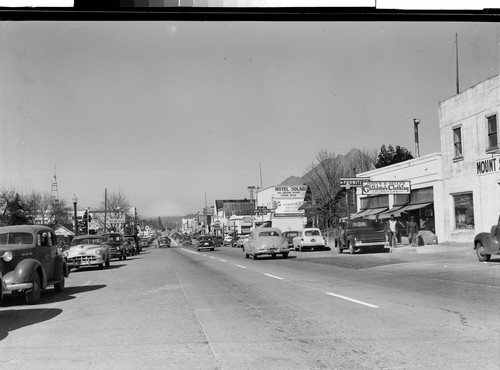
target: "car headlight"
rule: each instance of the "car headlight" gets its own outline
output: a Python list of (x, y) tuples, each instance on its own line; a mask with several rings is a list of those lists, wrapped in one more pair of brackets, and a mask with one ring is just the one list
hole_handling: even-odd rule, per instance
[(101, 250), (97, 249), (95, 250), (95, 254), (99, 256), (100, 254), (101, 256)]
[(68, 251), (64, 251), (62, 254), (64, 258), (67, 258), (69, 254)]
[(3, 253), (2, 257), (4, 261), (8, 262), (12, 260), (13, 258), (13, 253), (11, 251), (7, 251)]

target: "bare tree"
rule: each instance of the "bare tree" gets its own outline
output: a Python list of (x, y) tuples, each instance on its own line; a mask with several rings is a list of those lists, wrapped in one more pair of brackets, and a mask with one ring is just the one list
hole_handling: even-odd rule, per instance
[(345, 189), (340, 186), (340, 178), (345, 177), (354, 177), (356, 173), (363, 172), (373, 169), (377, 156), (376, 150), (372, 152), (365, 150), (361, 151), (356, 149), (353, 149), (344, 156), (323, 150), (318, 153), (314, 162), (309, 165), (303, 178), (311, 189), (313, 202), (316, 206), (312, 210), (310, 215), (317, 218), (320, 224), (324, 228), (328, 228), (334, 225), (339, 217), (347, 216)]
[(53, 214), (52, 203), (53, 203), (51, 195), (48, 193), (41, 193), (34, 190), (30, 193), (22, 196), (22, 201), (26, 204), (29, 211), (30, 215), (35, 221), (37, 223), (45, 224), (49, 224), (53, 223)]
[[(99, 211), (104, 212), (106, 207), (106, 214), (108, 219), (114, 219), (114, 220), (122, 218), (125, 216), (130, 208), (130, 203), (128, 199), (121, 191), (116, 192), (112, 192), (107, 194), (107, 199), (103, 199), (100, 205)], [(108, 229), (113, 231), (122, 232), (124, 227), (124, 225), (120, 223), (108, 223)], [(96, 220), (103, 229), (104, 227), (104, 217), (98, 217)]]

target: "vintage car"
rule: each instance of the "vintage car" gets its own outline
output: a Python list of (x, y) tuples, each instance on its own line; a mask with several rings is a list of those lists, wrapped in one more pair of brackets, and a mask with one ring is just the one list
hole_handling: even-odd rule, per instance
[(293, 249), (296, 251), (302, 251), (307, 249), (311, 250), (324, 249), (326, 245), (325, 241), (321, 233), (320, 229), (316, 228), (306, 228), (301, 230), (297, 236), (292, 239)]
[(438, 239), (437, 237), (432, 231), (423, 229), (418, 231), (417, 238), (417, 242), (419, 246), (428, 245), (437, 245), (438, 243)]
[(341, 221), (339, 233), (335, 238), (335, 246), (338, 252), (341, 253), (347, 249), (352, 254), (357, 252), (361, 253), (369, 250), (376, 251), (384, 251), (386, 244), (386, 238), (384, 230), (378, 230), (376, 226), (371, 219), (365, 218), (355, 218)]
[(124, 243), (126, 244), (127, 254), (129, 256), (133, 256), (137, 254), (138, 253), (137, 244), (134, 237), (130, 236), (124, 236)]
[(206, 249), (213, 251), (215, 250), (215, 246), (211, 237), (209, 236), (200, 236), (198, 239), (198, 241), (196, 247), (197, 251), (200, 251)]
[(245, 254), (245, 259), (252, 255), (254, 260), (258, 258), (261, 255), (271, 255), (273, 259), (280, 253), (284, 259), (288, 258), (289, 252), (288, 241), (282, 236), (281, 231), (277, 228), (269, 228), (265, 227), (263, 228), (258, 228), (251, 231), (247, 243), (244, 244), (243, 250)]
[(500, 237), (500, 216), (496, 225), (492, 225), (490, 232), (482, 232), (476, 235), (474, 239), (474, 247), (479, 261), (482, 262), (488, 261), (491, 259), (491, 255), (500, 255), (500, 245), (499, 241)]
[(108, 245), (102, 243), (102, 237), (99, 235), (81, 235), (79, 236), (75, 236), (71, 242), (70, 248), (64, 251), (63, 255), (66, 259), (67, 263), (70, 268), (78, 268), (84, 266), (97, 266), (101, 269), (105, 264), (106, 268), (110, 266), (111, 253)]
[(188, 235), (183, 235), (181, 239), (181, 243), (184, 245), (192, 245), (192, 241), (190, 236)]
[(119, 260), (126, 259), (128, 253), (127, 249), (129, 244), (125, 242), (122, 234), (118, 232), (111, 232), (109, 233), (105, 233), (101, 235), (102, 237), (103, 244), (107, 245), (110, 249), (111, 254), (111, 258), (118, 258)]
[(56, 292), (61, 292), (65, 285), (65, 280), (69, 275), (69, 269), (65, 259), (58, 251), (56, 236), (52, 229), (46, 226), (32, 225), (0, 226), (0, 256), (3, 260), (1, 264), (2, 288), (2, 295), (24, 295), (28, 304), (36, 304), (40, 301), (41, 291), (53, 285)]
[(171, 239), (169, 237), (163, 236), (158, 239), (158, 247), (161, 248), (165, 247), (170, 248), (171, 244)]
[(223, 241), (223, 245), (225, 246), (232, 245), (233, 243), (233, 237), (231, 235), (227, 234), (224, 237)]
[(293, 248), (293, 238), (299, 236), (299, 231), (284, 231), (282, 234), (288, 242), (289, 248)]
[(141, 250), (142, 250), (142, 248), (150, 247), (149, 246), (149, 242), (150, 244), (149, 238), (143, 237), (142, 237), (139, 242)]
[(126, 235), (124, 236), (125, 240), (130, 240), (131, 238), (131, 243), (133, 246), (135, 250), (135, 253), (133, 254), (141, 254), (139, 253), (143, 250), (142, 249), (140, 242), (139, 237), (132, 235)]
[(244, 245), (248, 242), (249, 236), (250, 235), (243, 235), (239, 236), (235, 243), (235, 247), (240, 248), (244, 248)]

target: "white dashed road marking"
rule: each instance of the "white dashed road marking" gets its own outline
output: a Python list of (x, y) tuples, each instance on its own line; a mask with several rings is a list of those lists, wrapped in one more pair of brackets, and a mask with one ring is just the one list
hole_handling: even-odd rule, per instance
[(268, 276), (269, 277), (274, 278), (279, 280), (283, 280), (283, 278), (269, 274), (265, 273), (264, 275)]
[(379, 306), (373, 305), (362, 301), (356, 300), (351, 298), (336, 294), (327, 292), (326, 294), (349, 301), (363, 305), (364, 305), (371, 308), (379, 308)]

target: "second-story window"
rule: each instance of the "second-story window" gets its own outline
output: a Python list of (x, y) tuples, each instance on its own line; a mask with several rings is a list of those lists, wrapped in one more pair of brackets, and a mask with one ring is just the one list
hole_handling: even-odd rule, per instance
[(498, 129), (497, 124), (497, 115), (487, 116), (488, 134), (488, 150), (491, 149), (497, 149), (498, 147), (498, 137), (497, 133)]
[(460, 158), (463, 156), (462, 149), (462, 140), (461, 127), (458, 127), (453, 129), (453, 133), (454, 153), (454, 157), (456, 158)]

